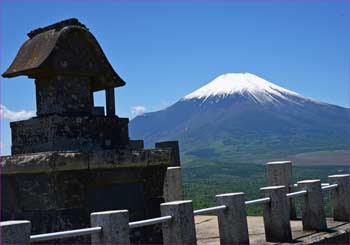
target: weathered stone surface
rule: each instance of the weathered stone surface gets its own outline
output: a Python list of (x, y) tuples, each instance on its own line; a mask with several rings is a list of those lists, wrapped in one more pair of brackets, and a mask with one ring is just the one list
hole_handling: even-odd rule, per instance
[(93, 78), (92, 88), (95, 92), (106, 88), (124, 86), (125, 82), (119, 77), (110, 64), (97, 41), (85, 26), (76, 19), (72, 18), (41, 28), (32, 31), (27, 35), (31, 38), (25, 42), (21, 47), (14, 61), (2, 76), (5, 77), (13, 77), (21, 75), (26, 75), (31, 78), (47, 77), (53, 74), (68, 74), (77, 76), (82, 75)]
[(119, 158), (117, 154), (116, 150), (105, 150), (103, 151), (94, 151), (90, 153), (89, 154), (89, 169), (114, 168), (119, 166), (118, 159)]
[[(160, 204), (164, 202), (163, 196), (163, 184), (167, 167), (170, 161), (170, 149), (157, 149), (155, 150), (135, 150), (123, 151), (122, 156), (118, 150), (100, 151), (91, 153), (73, 152), (50, 152), (6, 157), (1, 159), (2, 170), (1, 174), (2, 186), (2, 215), (2, 220), (25, 219), (32, 221), (32, 234), (36, 234), (88, 227), (90, 212), (117, 209), (130, 209), (130, 220), (134, 221), (160, 216)], [(161, 224), (148, 227), (133, 229), (130, 234), (132, 243), (162, 243)], [(88, 237), (78, 237), (51, 241), (55, 243), (89, 243)], [(101, 200), (108, 200), (108, 202), (101, 202)], [(119, 196), (123, 196), (122, 201)]]
[(49, 116), (33, 118), (23, 121), (13, 122), (10, 124), (12, 131), (12, 154), (21, 154), (37, 152), (54, 151), (82, 151), (87, 152), (97, 150), (124, 148), (128, 143), (128, 118), (106, 117), (88, 115), (84, 116), (76, 115), (47, 115)]
[(196, 244), (196, 238), (194, 218), (193, 212), (192, 201), (175, 201), (161, 204), (161, 215), (164, 216), (168, 216), (168, 215), (173, 217), (171, 221), (162, 224), (163, 230), (163, 240), (164, 244)]
[(169, 167), (171, 164), (171, 158), (172, 150), (171, 150), (167, 148), (162, 149), (158, 148), (159, 149), (154, 149), (148, 153), (149, 155), (148, 165), (150, 166), (154, 165), (163, 164), (167, 164)]
[(118, 153), (117, 160), (119, 164), (124, 166), (127, 165), (132, 165), (139, 166), (137, 165), (147, 166), (150, 161), (150, 151), (146, 150), (133, 151), (127, 150), (120, 150)]
[(333, 210), (333, 216), (334, 220), (339, 221), (345, 221), (350, 222), (350, 176), (349, 174), (346, 174), (342, 175), (333, 175), (328, 177), (330, 185), (331, 184), (338, 184), (337, 188), (332, 190), (331, 191), (331, 199)]
[(323, 230), (327, 229), (326, 219), (324, 210), (323, 195), (322, 196), (321, 181), (319, 180), (305, 180), (298, 182), (298, 187), (303, 190), (307, 190), (307, 195), (301, 197), (301, 212), (303, 227), (306, 230)]
[(19, 196), (20, 203), (22, 211), (43, 210), (47, 210), (54, 209), (56, 205), (56, 195), (54, 187), (54, 180), (52, 174), (42, 174), (35, 176), (35, 178), (31, 175), (15, 176), (15, 183), (17, 188), (17, 192)]
[(74, 170), (83, 170), (88, 169), (88, 156), (86, 153), (76, 152), (44, 152), (40, 153), (37, 153), (22, 155), (7, 156), (0, 159), (0, 165), (2, 169), (1, 175), (4, 175), (20, 173), (48, 173), (57, 171)]
[(48, 153), (26, 154), (28, 155), (9, 156), (1, 157), (0, 161), (1, 171), (1, 175), (10, 174), (20, 173), (41, 172), (49, 172), (53, 171), (54, 167), (54, 152), (46, 152)]
[[(128, 209), (130, 213), (130, 220), (133, 221), (156, 217), (160, 217), (160, 204), (164, 202), (162, 189), (167, 165), (154, 166), (115, 168), (72, 171), (56, 171), (45, 173), (11, 174), (2, 176), (2, 216), (2, 220), (24, 219), (32, 221), (32, 233), (36, 234), (89, 227), (89, 216), (91, 212), (118, 209)], [(155, 226), (136, 229), (131, 232), (131, 242), (136, 243), (162, 243), (160, 224)], [(72, 238), (52, 242), (59, 243), (85, 243), (90, 242), (84, 237), (79, 238)]]
[[(2, 159), (1, 165), (5, 167), (2, 172), (2, 201), (2, 220), (23, 219), (31, 220), (33, 225), (32, 233), (36, 234), (88, 227), (90, 212), (117, 209), (130, 209), (130, 219), (133, 221), (160, 216), (160, 204), (164, 202), (162, 190), (166, 169), (170, 160), (168, 150), (156, 149), (159, 164), (150, 163), (145, 156), (141, 163), (139, 157), (134, 159), (133, 163), (125, 161), (121, 164), (114, 164), (114, 159), (120, 159), (119, 151), (101, 151), (96, 155), (84, 153), (66, 152), (57, 152), (39, 153), (27, 155), (17, 155)], [(148, 243), (162, 243), (161, 225), (156, 225), (148, 227), (131, 230), (131, 239), (133, 243), (141, 242)], [(86, 243), (90, 241), (85, 237), (52, 241), (56, 243)], [(92, 158), (103, 162), (95, 168), (87, 164), (93, 162)], [(142, 150), (140, 154), (150, 155), (151, 150)], [(29, 164), (35, 166), (31, 170), (25, 163), (28, 158)], [(131, 156), (133, 151), (123, 154)], [(108, 200), (108, 202), (101, 202), (101, 200)], [(119, 196), (123, 196), (122, 202)]]
[(92, 213), (90, 217), (91, 219), (91, 226), (94, 227), (101, 226), (103, 231), (99, 234), (95, 234), (91, 235), (91, 244), (130, 244), (129, 233), (129, 216), (127, 210), (118, 210), (116, 211), (110, 211), (98, 212)]
[(79, 152), (59, 152), (55, 154), (54, 155), (54, 171), (63, 171), (68, 170), (66, 171), (79, 170), (84, 170), (88, 168), (89, 164), (89, 158), (88, 154)]
[(17, 220), (19, 221), (10, 221), (0, 222), (1, 236), (1, 244), (30, 244), (31, 226), (30, 222), (28, 221), (21, 221)]
[(46, 152), (21, 155), (7, 156), (0, 158), (1, 174), (4, 175), (22, 173), (47, 173), (61, 171), (71, 171), (76, 170), (99, 169), (120, 168), (131, 167), (145, 167), (162, 165), (167, 166), (170, 164), (170, 149), (151, 149), (143, 150), (114, 150), (94, 151), (90, 153), (78, 152)]
[(224, 211), (220, 211), (218, 217), (219, 230), (220, 238), (220, 244), (249, 244), (249, 240), (246, 209), (245, 201), (245, 197), (244, 193), (227, 193), (229, 194), (216, 195), (217, 205), (224, 205), (227, 207)]
[(37, 79), (35, 82), (36, 86), (37, 98), (37, 115), (41, 116), (53, 114), (65, 114), (65, 113), (82, 115), (80, 114), (84, 113), (89, 115), (93, 106), (93, 101), (91, 95), (91, 78), (85, 77), (72, 76), (62, 75), (57, 75), (44, 78)]
[(163, 187), (163, 195), (166, 202), (177, 201), (183, 200), (183, 196), (182, 177), (182, 172), (181, 167), (168, 167), (166, 173), (165, 179)]
[(288, 202), (286, 195), (287, 193), (287, 187), (283, 186), (272, 186), (268, 187), (260, 188), (260, 192), (266, 197), (270, 197), (270, 203), (264, 204), (264, 208), (263, 212), (266, 241), (271, 242), (287, 242), (292, 240), (292, 237), (290, 223), (290, 218)]
[(266, 165), (267, 174), (268, 182), (270, 186), (283, 185), (288, 187), (291, 183), (292, 177), (292, 165), (291, 161), (278, 161), (274, 162), (268, 162)]
[(159, 142), (155, 143), (155, 148), (163, 148), (163, 149), (167, 148), (171, 149), (171, 157), (172, 161), (171, 162), (171, 166), (180, 166), (181, 164), (179, 150), (179, 146), (178, 141), (165, 141), (163, 142)]
[(123, 150), (97, 151), (90, 153), (89, 164), (89, 169), (107, 168), (126, 167), (142, 167), (162, 165), (167, 166), (170, 164), (170, 149), (157, 149), (147, 150), (143, 149), (135, 150), (128, 150)]
[[(267, 177), (269, 186), (277, 186), (282, 185), (288, 187), (288, 192), (292, 192), (293, 190), (294, 189), (289, 186), (293, 184), (292, 179), (292, 162), (290, 161), (276, 161), (274, 162), (270, 162), (266, 163)], [(288, 200), (290, 211), (291, 220), (292, 219), (296, 219), (296, 210), (295, 201), (294, 199), (290, 199)]]
[(115, 93), (114, 88), (109, 88), (105, 90), (106, 104), (106, 112), (107, 116), (115, 116)]

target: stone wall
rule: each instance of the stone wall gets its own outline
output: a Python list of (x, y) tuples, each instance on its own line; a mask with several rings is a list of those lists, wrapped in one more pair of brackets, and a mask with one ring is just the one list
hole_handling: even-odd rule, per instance
[(38, 116), (54, 114), (67, 114), (90, 115), (93, 107), (93, 99), (91, 85), (91, 78), (87, 77), (68, 76), (59, 75), (48, 78), (43, 78), (35, 80), (36, 86), (36, 94), (37, 114)]
[(89, 151), (107, 149), (112, 149), (124, 147), (128, 144), (129, 139), (128, 134), (128, 118), (96, 116), (68, 116), (52, 115), (34, 118), (23, 121), (13, 122), (10, 124), (12, 132), (12, 154), (21, 154), (37, 152), (54, 151), (66, 151), (70, 150), (77, 151)]
[[(160, 216), (159, 205), (164, 202), (163, 193), (163, 184), (167, 167), (170, 163), (170, 150), (164, 149), (155, 150), (116, 150), (87, 153), (67, 152), (51, 152), (5, 157), (1, 160), (2, 174), (1, 179), (2, 183), (2, 220), (30, 220), (32, 224), (32, 234), (37, 234), (81, 228), (90, 227), (90, 213), (109, 210), (128, 209), (130, 213), (130, 220), (133, 221)], [(162, 243), (160, 226), (151, 226), (143, 228), (133, 229), (131, 235), (131, 243)], [(89, 237), (80, 237), (51, 242), (62, 243), (89, 243)]]

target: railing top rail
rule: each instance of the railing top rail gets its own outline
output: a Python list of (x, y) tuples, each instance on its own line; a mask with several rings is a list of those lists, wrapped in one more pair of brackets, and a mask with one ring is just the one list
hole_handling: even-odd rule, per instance
[(332, 184), (330, 185), (324, 186), (323, 185), (322, 190), (325, 190), (334, 189), (338, 187), (338, 184)]
[(164, 216), (160, 217), (154, 218), (143, 220), (131, 222), (129, 222), (129, 227), (130, 229), (140, 227), (151, 225), (163, 223), (171, 220), (172, 218), (172, 216)]
[(271, 198), (269, 197), (264, 197), (266, 198), (262, 198), (253, 200), (245, 201), (246, 206), (250, 206), (254, 205), (259, 204), (269, 203), (271, 200)]
[(286, 194), (287, 198), (292, 198), (306, 195), (307, 194), (307, 190), (302, 190), (300, 191), (288, 193)]
[[(289, 187), (298, 187), (298, 184), (296, 183), (294, 184), (289, 185)], [(331, 184), (328, 183), (321, 183), (322, 188), (323, 186), (327, 186)]]
[(227, 208), (225, 205), (221, 205), (219, 206), (218, 206), (207, 208), (202, 209), (194, 210), (194, 215), (204, 214), (214, 212), (223, 210)]
[(90, 228), (79, 229), (73, 230), (65, 231), (49, 233), (33, 235), (30, 236), (30, 241), (33, 242), (47, 241), (50, 240), (66, 238), (71, 237), (81, 236), (85, 235), (89, 235), (97, 233), (99, 233), (103, 230), (102, 229), (101, 227), (92, 227)]

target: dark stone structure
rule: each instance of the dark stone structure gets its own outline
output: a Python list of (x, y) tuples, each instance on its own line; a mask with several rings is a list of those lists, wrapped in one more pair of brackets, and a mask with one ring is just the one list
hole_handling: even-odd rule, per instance
[[(93, 149), (112, 149), (125, 147), (128, 143), (128, 118), (120, 118), (115, 115), (115, 107), (114, 88), (124, 86), (125, 83), (112, 68), (97, 41), (84, 25), (74, 18), (50, 26), (32, 31), (28, 34), (30, 38), (21, 47), (14, 61), (3, 75), (3, 77), (11, 77), (25, 75), (35, 79), (37, 108), (37, 117), (23, 122), (11, 122), (12, 136), (12, 154), (20, 154), (44, 151), (55, 151), (68, 150), (89, 151)], [(101, 90), (106, 90), (106, 106), (107, 116), (105, 116), (103, 108), (94, 107), (93, 93)]]
[[(90, 212), (123, 209), (129, 209), (131, 221), (160, 216), (160, 203), (164, 202), (163, 187), (167, 167), (174, 164), (175, 158), (179, 162), (177, 142), (167, 145), (158, 144), (156, 149), (143, 149), (143, 141), (139, 140), (131, 141), (128, 136), (128, 119), (115, 116), (115, 107), (114, 88), (126, 85), (111, 66), (98, 43), (88, 29), (76, 19), (70, 19), (42, 28), (37, 29), (28, 33), (29, 39), (21, 47), (14, 61), (3, 75), (4, 78), (24, 75), (35, 79), (37, 107), (37, 117), (22, 121), (11, 123), (12, 135), (12, 156), (2, 157), (1, 162), (2, 197), (1, 202), (2, 220), (26, 219), (32, 221), (32, 234), (43, 233), (90, 227)], [(131, 243), (162, 243), (159, 225), (132, 230)], [(102, 107), (94, 107), (93, 93), (101, 90), (106, 90), (106, 116)], [(89, 236), (55, 241), (53, 243), (89, 243)]]

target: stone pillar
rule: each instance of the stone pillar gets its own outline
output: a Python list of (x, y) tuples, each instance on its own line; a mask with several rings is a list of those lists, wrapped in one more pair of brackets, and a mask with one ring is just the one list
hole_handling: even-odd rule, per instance
[(163, 195), (165, 202), (167, 202), (183, 200), (182, 178), (182, 174), (181, 167), (168, 167), (167, 169), (163, 187)]
[(216, 195), (216, 200), (218, 205), (225, 205), (227, 208), (224, 210), (219, 212), (218, 219), (219, 230), (220, 238), (220, 244), (249, 244), (249, 238), (247, 220), (246, 208), (245, 201), (245, 197), (244, 193), (240, 192), (241, 193), (230, 193), (226, 194)]
[(196, 244), (196, 235), (194, 218), (192, 202), (193, 201), (187, 200), (183, 201), (177, 201), (165, 203), (161, 204), (160, 209), (161, 207), (161, 215), (164, 216), (169, 216), (169, 215), (173, 217), (171, 221), (166, 222), (162, 224), (163, 242), (165, 244)]
[(30, 221), (20, 220), (22, 221), (8, 221), (0, 222), (1, 234), (1, 244), (30, 244), (31, 226), (31, 225)]
[[(292, 188), (289, 186), (293, 184), (292, 179), (292, 162), (290, 161), (277, 161), (275, 162), (268, 162), (266, 165), (267, 174), (268, 182), (269, 186), (276, 186), (280, 185), (287, 186), (288, 188), (288, 192), (292, 192)], [(293, 220), (295, 220), (297, 216), (296, 213), (296, 209), (295, 200), (293, 199), (289, 199), (290, 217)]]
[(171, 166), (180, 166), (181, 164), (179, 150), (179, 146), (178, 141), (165, 141), (163, 142), (159, 142), (155, 143), (155, 148), (170, 148), (172, 149), (171, 156)]
[(75, 114), (88, 116), (91, 112), (91, 108), (93, 107), (93, 101), (91, 96), (90, 81), (88, 77), (61, 75), (51, 75), (35, 79), (36, 89), (36, 95), (37, 115), (40, 117), (55, 114)]
[(127, 210), (118, 210), (116, 211), (111, 211), (99, 212), (91, 213), (90, 218), (91, 223), (91, 227), (95, 227), (99, 226), (103, 228), (101, 234), (95, 234), (91, 235), (91, 244), (130, 244), (129, 235), (129, 215)]
[(331, 190), (331, 195), (333, 211), (333, 217), (335, 221), (343, 221), (350, 222), (350, 175), (348, 174), (345, 174), (341, 175), (333, 175), (328, 177), (330, 185), (331, 184), (338, 184), (337, 188)]
[(323, 204), (323, 199), (321, 185), (321, 180), (305, 180), (298, 182), (298, 187), (302, 190), (306, 190), (307, 194), (301, 197), (301, 209), (303, 229), (306, 230), (326, 230), (327, 228), (326, 219)]
[(106, 102), (106, 110), (107, 116), (115, 116), (115, 93), (114, 88), (110, 88), (105, 90)]
[(260, 188), (260, 192), (266, 197), (270, 197), (270, 202), (265, 204), (263, 214), (265, 231), (266, 241), (269, 242), (288, 242), (292, 240), (292, 236), (290, 222), (290, 216), (288, 206), (288, 201), (286, 196), (287, 192), (287, 187), (283, 186), (272, 186), (268, 187)]

